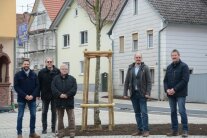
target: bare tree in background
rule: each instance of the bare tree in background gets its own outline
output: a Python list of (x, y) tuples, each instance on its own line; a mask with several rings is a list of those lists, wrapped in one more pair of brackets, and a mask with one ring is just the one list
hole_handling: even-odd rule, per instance
[[(119, 11), (122, 5), (125, 0), (78, 0), (78, 2), (86, 11), (89, 17), (91, 22), (93, 23), (96, 28), (96, 50), (99, 51), (100, 51), (101, 44), (100, 41), (102, 28), (107, 24), (112, 22), (115, 18)], [(100, 103), (99, 102), (99, 95), (100, 77), (100, 57), (99, 57), (97, 58), (96, 59), (96, 66), (95, 83), (94, 102), (96, 104)], [(99, 115), (100, 111), (99, 108), (94, 108), (94, 124), (95, 128), (99, 129), (103, 128), (101, 126), (101, 121)]]

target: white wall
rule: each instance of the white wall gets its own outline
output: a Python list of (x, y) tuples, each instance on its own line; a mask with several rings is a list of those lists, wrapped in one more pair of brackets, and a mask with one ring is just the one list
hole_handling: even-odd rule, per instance
[(166, 63), (167, 65), (171, 63), (171, 59), (170, 54), (173, 49), (178, 49), (180, 52), (182, 61), (188, 64), (189, 68), (193, 69), (193, 74), (207, 73), (207, 26), (197, 25), (169, 25), (167, 28), (166, 39), (167, 43), (166, 44)]
[[(84, 59), (83, 51), (86, 49), (89, 51), (95, 51), (96, 49), (96, 37), (95, 30), (96, 32), (95, 26), (91, 23), (87, 14), (81, 7), (77, 5), (76, 1), (74, 1), (72, 5), (62, 20), (58, 27), (57, 31), (58, 49), (57, 47), (58, 52), (57, 57), (58, 55), (58, 67), (64, 62), (70, 62), (70, 74), (74, 76), (77, 80), (78, 85), (83, 83), (83, 74), (80, 74), (80, 61), (83, 61)], [(101, 50), (107, 50), (111, 49), (111, 42), (107, 34), (106, 33), (108, 32), (110, 25), (107, 25), (107, 26), (103, 28), (101, 35)], [(94, 84), (95, 80), (95, 59), (91, 59), (90, 74), (90, 84)], [(80, 32), (87, 30), (88, 32), (88, 43), (84, 45), (80, 45)], [(69, 34), (70, 36), (70, 46), (66, 48), (63, 48), (63, 35), (65, 34)], [(108, 60), (105, 59), (101, 60), (101, 69), (100, 73), (102, 73), (106, 71), (108, 71), (107, 61)], [(78, 16), (75, 16), (75, 11), (76, 7), (78, 10)]]
[[(123, 85), (120, 85), (119, 71), (120, 69), (124, 69), (125, 76), (126, 76), (128, 65), (134, 62), (134, 54), (138, 51), (132, 51), (132, 34), (134, 33), (138, 33), (138, 50), (142, 52), (143, 56), (143, 60), (149, 67), (153, 67), (155, 71), (155, 81), (152, 88), (152, 94), (151, 92), (152, 97), (153, 97), (157, 98), (158, 94), (157, 90), (158, 88), (157, 74), (158, 74), (157, 70), (158, 56), (157, 52), (158, 52), (157, 48), (158, 44), (158, 33), (162, 26), (162, 22), (160, 17), (159, 16), (152, 8), (147, 1), (143, 0), (139, 0), (138, 3), (138, 15), (133, 15), (133, 0), (129, 0), (117, 22), (112, 32), (114, 40), (114, 56), (113, 77), (114, 89), (114, 93), (118, 95), (122, 95), (123, 93)], [(147, 30), (153, 30), (153, 34), (154, 46), (153, 48), (147, 48)], [(125, 46), (124, 53), (119, 53), (119, 36), (124, 36), (125, 38)]]

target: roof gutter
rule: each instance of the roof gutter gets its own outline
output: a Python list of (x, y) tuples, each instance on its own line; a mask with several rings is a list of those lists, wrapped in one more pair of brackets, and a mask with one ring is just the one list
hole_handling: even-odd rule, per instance
[(163, 23), (166, 25), (161, 29), (159, 30), (158, 39), (158, 99), (160, 102), (161, 98), (161, 60), (160, 62), (161, 58), (161, 34), (164, 29), (167, 28), (168, 22), (164, 21)]

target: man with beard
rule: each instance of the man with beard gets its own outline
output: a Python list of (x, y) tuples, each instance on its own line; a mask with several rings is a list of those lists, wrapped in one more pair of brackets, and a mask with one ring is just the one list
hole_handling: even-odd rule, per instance
[(22, 70), (16, 73), (14, 79), (14, 88), (17, 93), (18, 97), (17, 101), (18, 103), (18, 108), (17, 127), (17, 133), (18, 137), (16, 138), (23, 138), (22, 135), (22, 124), (24, 113), (25, 107), (27, 103), (30, 113), (30, 131), (29, 138), (40, 138), (40, 136), (35, 133), (36, 114), (36, 97), (39, 97), (38, 93), (39, 85), (37, 75), (29, 68), (30, 66), (30, 62), (28, 59), (24, 59), (22, 67)]

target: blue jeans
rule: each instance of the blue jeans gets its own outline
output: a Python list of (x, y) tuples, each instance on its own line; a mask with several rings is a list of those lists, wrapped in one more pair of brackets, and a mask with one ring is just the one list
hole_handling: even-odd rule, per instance
[(42, 100), (42, 122), (43, 130), (47, 130), (47, 115), (50, 102), (51, 104), (51, 109), (52, 115), (51, 122), (52, 122), (51, 126), (52, 130), (55, 130), (56, 122), (56, 109), (54, 101), (54, 99), (50, 100)]
[(171, 110), (171, 127), (173, 131), (178, 131), (178, 124), (177, 109), (177, 105), (178, 103), (179, 113), (181, 117), (181, 119), (182, 127), (183, 131), (188, 131), (188, 119), (187, 117), (185, 105), (186, 99), (185, 97), (168, 97), (169, 99), (169, 103)]
[(36, 101), (31, 101), (33, 102), (18, 102), (18, 110), (17, 125), (17, 133), (18, 135), (22, 134), (22, 124), (24, 113), (25, 107), (27, 103), (30, 111), (30, 134), (31, 134), (35, 133), (35, 129), (36, 115)]
[(138, 94), (133, 94), (131, 97), (132, 104), (134, 109), (136, 121), (137, 123), (137, 129), (141, 131), (149, 131), (148, 118), (147, 103), (147, 99), (144, 97)]

